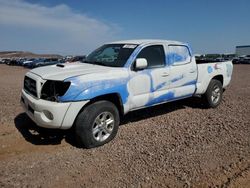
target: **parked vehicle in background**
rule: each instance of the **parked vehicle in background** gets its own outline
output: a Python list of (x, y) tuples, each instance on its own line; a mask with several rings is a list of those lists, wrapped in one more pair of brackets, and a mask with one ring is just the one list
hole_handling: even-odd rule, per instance
[(34, 68), (44, 66), (53, 65), (59, 63), (60, 63), (58, 59), (56, 58), (39, 58), (41, 59), (36, 59), (25, 64), (24, 63), (24, 67), (29, 68)]
[(156, 40), (131, 40), (129, 41), (121, 41), (105, 44), (87, 56), (84, 63), (60, 64), (30, 70), (25, 76), (21, 97), (21, 103), (28, 116), (39, 126), (47, 128), (69, 129), (74, 125), (76, 139), (80, 145), (90, 148), (100, 146), (112, 140), (118, 131), (120, 119), (123, 115), (131, 111), (194, 96), (201, 96), (207, 106), (213, 108), (217, 107), (222, 100), (223, 90), (230, 84), (233, 68), (232, 61), (222, 62), (210, 62), (199, 64), (195, 59), (188, 44), (176, 41)]
[(17, 65), (17, 60), (13, 59), (12, 58), (9, 62), (8, 60), (6, 64), (9, 65)]
[(219, 57), (214, 60), (217, 62), (221, 62), (226, 61), (223, 57)]
[(75, 56), (67, 60), (66, 63), (70, 63), (79, 62), (84, 62), (84, 61), (86, 58), (85, 54), (84, 56)]
[(235, 64), (240, 64), (240, 60), (239, 57), (235, 57), (234, 59), (233, 57), (232, 63)]
[(11, 60), (12, 59), (9, 58), (5, 59), (5, 64), (8, 64)]
[(21, 65), (22, 66), (23, 66), (28, 63), (29, 63), (35, 60), (34, 58), (29, 58), (31, 59), (27, 59), (19, 64)]
[(28, 58), (21, 58), (17, 59), (17, 65), (22, 66), (23, 62), (28, 60), (26, 59)]
[(0, 59), (0, 64), (7, 64), (8, 60), (9, 62), (10, 60), (11, 59), (4, 58)]
[(38, 66), (35, 66), (39, 63), (44, 61), (44, 59), (43, 58), (40, 58), (36, 59), (32, 60), (34, 61), (30, 61), (24, 64), (23, 66), (27, 68), (34, 68)]
[(250, 64), (250, 55), (245, 55), (237, 57), (232, 60), (233, 64)]
[(240, 61), (241, 64), (250, 64), (250, 55), (247, 55), (243, 57)]
[(37, 67), (46, 66), (50, 65), (54, 65), (60, 63), (58, 58), (48, 58), (46, 59), (42, 62), (37, 64), (36, 68)]

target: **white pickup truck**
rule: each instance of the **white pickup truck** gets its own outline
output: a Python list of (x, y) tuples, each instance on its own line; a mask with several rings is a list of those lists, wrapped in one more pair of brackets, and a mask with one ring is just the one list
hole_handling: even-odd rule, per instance
[(188, 44), (176, 41), (156, 40), (128, 40), (109, 43), (102, 46), (91, 53), (87, 56), (84, 63), (64, 64), (60, 64), (34, 69), (30, 71), (25, 75), (21, 98), (21, 102), (28, 116), (39, 126), (49, 128), (68, 129), (72, 127), (75, 129), (76, 139), (81, 145), (87, 148), (97, 147), (106, 143), (113, 139), (117, 133), (121, 116), (131, 111), (167, 102), (194, 96), (202, 96), (207, 106), (213, 108), (218, 106), (222, 99), (223, 89), (230, 84), (233, 67), (231, 61), (225, 62), (207, 63), (197, 64), (196, 61)]

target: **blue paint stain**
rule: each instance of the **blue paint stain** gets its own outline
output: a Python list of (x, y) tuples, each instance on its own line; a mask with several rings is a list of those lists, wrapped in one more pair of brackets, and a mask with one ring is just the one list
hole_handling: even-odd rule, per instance
[(142, 71), (141, 74), (146, 74), (150, 79), (150, 91), (151, 93), (154, 92), (153, 82), (152, 73), (153, 70), (151, 69), (146, 69)]
[(172, 53), (168, 53), (166, 57), (166, 61), (167, 61), (169, 66), (175, 64), (181, 63), (186, 61), (188, 57), (189, 56), (187, 56), (184, 54)]
[(160, 84), (155, 87), (155, 91), (159, 90), (167, 85), (167, 82), (164, 82)]
[(169, 66), (173, 65), (174, 63), (174, 55), (171, 53), (170, 53), (166, 55), (166, 61)]
[[(121, 97), (123, 104), (127, 102), (129, 94), (128, 91), (127, 84), (131, 78), (116, 79), (110, 80), (110, 79), (91, 81), (84, 81), (84, 79), (77, 77), (72, 77), (65, 80), (66, 81), (70, 81), (71, 83), (70, 87), (64, 96), (58, 97), (61, 102), (73, 101), (88, 100), (96, 97), (101, 95), (113, 93), (118, 93)], [(142, 71), (139, 74), (143, 75), (144, 74), (148, 76), (150, 80), (150, 91), (148, 92), (152, 93), (160, 89), (166, 85), (168, 83), (162, 83), (155, 87), (154, 86), (153, 82), (152, 73), (153, 69), (146, 69)]]
[(95, 86), (86, 90), (80, 94), (74, 99), (77, 101), (78, 101), (86, 99), (91, 99), (102, 95), (115, 93), (119, 94), (122, 100), (122, 103), (125, 104), (127, 102), (129, 94), (127, 90), (127, 86), (126, 84), (118, 85), (114, 85), (108, 88), (106, 88), (105, 83), (104, 84), (97, 86)]
[(164, 102), (170, 101), (168, 102), (178, 100), (186, 98), (193, 96), (193, 94), (189, 94), (177, 97), (175, 97), (175, 93), (171, 91), (167, 93), (160, 96), (149, 101), (145, 106), (150, 106)]
[(178, 81), (184, 78), (184, 75), (181, 75), (177, 77), (172, 79), (171, 82), (173, 83)]
[(143, 70), (140, 74), (146, 74), (150, 79), (150, 92), (152, 93), (158, 90), (159, 90), (164, 87), (168, 84), (167, 82), (163, 82), (156, 86), (154, 86), (152, 74), (153, 69), (147, 69)]
[(169, 100), (173, 100), (174, 98), (174, 92), (169, 92), (167, 93), (162, 95), (156, 98), (150, 100), (145, 106), (149, 106), (159, 103), (164, 102)]
[(114, 93), (118, 93), (120, 96), (124, 105), (127, 102), (129, 94), (127, 89), (127, 85), (128, 79), (126, 78), (115, 80), (104, 80), (90, 81), (86, 82), (82, 81), (76, 77), (66, 80), (71, 82), (71, 85), (67, 92), (66, 92), (64, 96), (59, 97), (60, 102), (75, 101), (88, 100), (96, 97), (101, 95)]
[(142, 46), (138, 46), (133, 52), (130, 56), (126, 63), (125, 63), (124, 67), (128, 67), (126, 68), (130, 67), (131, 64), (135, 61), (136, 57), (142, 49), (144, 47)]
[(193, 80), (191, 81), (190, 81), (182, 85), (182, 86), (195, 85), (197, 82), (197, 80)]
[[(58, 98), (61, 102), (74, 101), (89, 100), (98, 96), (114, 93), (119, 94), (121, 98), (123, 104), (125, 104), (128, 100), (129, 92), (128, 94), (127, 84), (129, 80), (129, 78), (125, 78), (117, 80), (103, 80), (91, 81), (85, 82), (80, 79), (76, 77), (71, 78), (65, 80), (67, 81), (71, 81), (71, 85), (69, 89), (64, 96)], [(152, 106), (152, 105), (168, 101), (171, 101), (192, 96), (192, 94), (187, 95), (185, 96), (175, 97), (175, 93), (171, 91), (167, 92), (167, 93), (155, 98), (151, 97), (148, 101), (148, 103), (144, 106)], [(154, 90), (153, 88), (153, 84), (152, 79), (151, 70), (148, 70), (141, 73), (142, 74), (146, 74), (150, 76), (151, 80), (151, 86), (150, 93), (152, 93), (160, 89), (166, 85), (167, 84), (166, 82), (159, 84)], [(196, 83), (196, 79), (192, 81), (185, 84), (186, 85), (191, 85)]]
[(212, 73), (213, 72), (213, 68), (210, 66), (208, 66), (207, 69), (208, 73)]

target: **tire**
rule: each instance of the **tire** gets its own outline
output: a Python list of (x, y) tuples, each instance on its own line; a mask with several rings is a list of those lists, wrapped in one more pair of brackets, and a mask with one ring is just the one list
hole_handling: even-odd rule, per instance
[(222, 99), (223, 90), (222, 83), (220, 81), (213, 79), (212, 79), (209, 84), (207, 89), (203, 97), (205, 103), (208, 108), (215, 108), (221, 103)]
[(120, 121), (119, 113), (117, 107), (112, 103), (108, 101), (98, 101), (96, 102), (91, 104), (87, 106), (84, 110), (79, 113), (76, 119), (75, 126), (75, 127), (76, 140), (80, 147), (90, 148), (97, 147), (105, 144), (109, 142), (116, 136), (118, 129)]

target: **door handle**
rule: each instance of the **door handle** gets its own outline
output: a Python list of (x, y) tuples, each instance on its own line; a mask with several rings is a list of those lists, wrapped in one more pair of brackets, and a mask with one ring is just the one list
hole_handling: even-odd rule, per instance
[(162, 74), (162, 77), (166, 77), (169, 76), (169, 73), (165, 72)]
[(196, 69), (192, 69), (188, 72), (191, 73), (197, 72), (196, 71)]

